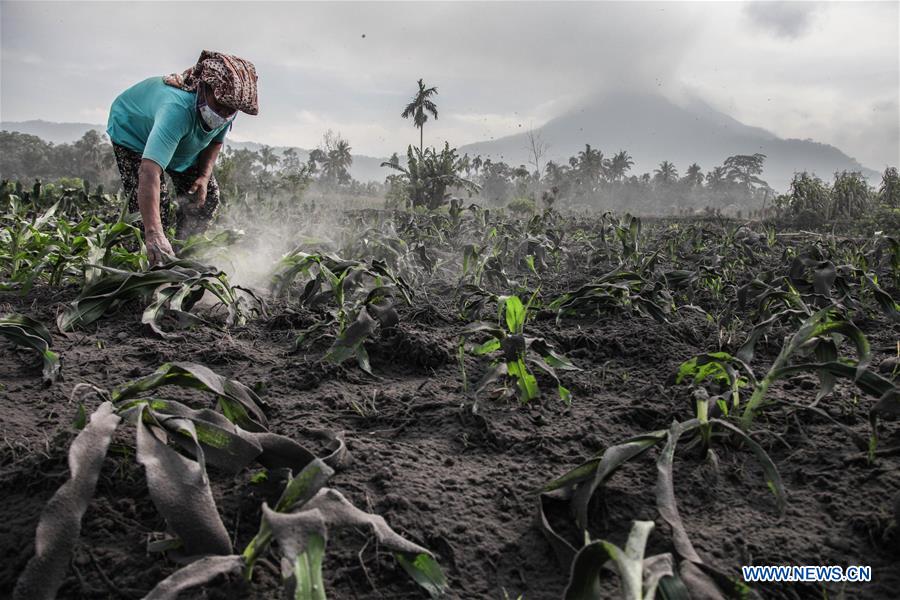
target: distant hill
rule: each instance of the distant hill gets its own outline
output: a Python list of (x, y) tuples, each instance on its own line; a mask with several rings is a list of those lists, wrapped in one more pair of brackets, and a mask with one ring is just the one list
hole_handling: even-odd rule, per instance
[(0, 122), (0, 130), (18, 132), (37, 136), (43, 140), (54, 144), (71, 143), (80, 139), (89, 130), (93, 129), (105, 134), (106, 126), (86, 123), (54, 122), (39, 120), (29, 120), (20, 122), (6, 121)]
[[(543, 161), (552, 159), (562, 163), (589, 144), (610, 156), (618, 150), (627, 150), (634, 160), (633, 175), (651, 171), (663, 160), (674, 161), (681, 175), (693, 161), (699, 163), (705, 172), (721, 164), (727, 156), (760, 152), (767, 155), (763, 177), (776, 190), (785, 191), (794, 172), (806, 170), (815, 173), (824, 179), (830, 179), (835, 171), (847, 170), (860, 171), (875, 184), (879, 179), (879, 173), (864, 166), (835, 147), (810, 140), (783, 139), (766, 130), (746, 125), (696, 99), (681, 107), (660, 95), (617, 93), (591, 99), (581, 106), (548, 122), (538, 130), (549, 149)], [(34, 120), (18, 122), (0, 122), (0, 129), (31, 134), (58, 144), (76, 141), (90, 128), (105, 132), (105, 126), (85, 123), (59, 123)], [(525, 132), (493, 140), (469, 144), (461, 147), (459, 151), (503, 161), (514, 166), (528, 163), (527, 138)], [(351, 175), (359, 181), (382, 181), (390, 172), (379, 165), (388, 159), (354, 154)], [(225, 140), (228, 146), (258, 150), (263, 144)], [(295, 148), (302, 161), (307, 159), (309, 149)], [(273, 147), (280, 155), (287, 146)]]
[[(626, 150), (633, 158), (632, 174), (652, 172), (662, 160), (674, 161), (681, 175), (693, 161), (699, 163), (705, 172), (719, 165), (730, 155), (762, 153), (767, 155), (763, 177), (776, 190), (785, 191), (795, 171), (810, 171), (827, 180), (838, 170), (860, 171), (872, 181), (880, 175), (834, 147), (809, 140), (783, 139), (764, 129), (748, 126), (696, 99), (681, 107), (660, 95), (625, 93), (616, 93), (593, 98), (579, 107), (551, 120), (536, 131), (549, 146), (544, 162), (549, 159), (564, 162), (583, 148), (586, 143), (610, 156), (620, 150)], [(460, 152), (504, 161), (515, 166), (528, 163), (527, 134), (523, 132), (494, 140), (469, 144), (460, 148)]]
[[(102, 125), (85, 123), (62, 123), (39, 120), (19, 121), (21, 122), (5, 121), (0, 122), (0, 130), (11, 131), (34, 135), (54, 144), (71, 143), (78, 140), (89, 130), (93, 129), (105, 134), (106, 127)], [(351, 176), (359, 181), (365, 182), (372, 181), (382, 181), (391, 172), (386, 168), (382, 168), (380, 164), (389, 159), (358, 155), (353, 155), (353, 163), (350, 169)], [(264, 145), (256, 142), (243, 142), (231, 141), (226, 138), (226, 146), (249, 149), (257, 151)], [(294, 147), (303, 162), (307, 159), (310, 150)], [(280, 156), (288, 147), (286, 146), (272, 147)]]

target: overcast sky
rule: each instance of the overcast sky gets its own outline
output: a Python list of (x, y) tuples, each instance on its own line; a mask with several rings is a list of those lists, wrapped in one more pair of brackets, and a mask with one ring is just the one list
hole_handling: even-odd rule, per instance
[(255, 62), (260, 78), (260, 116), (239, 116), (232, 137), (277, 145), (316, 146), (329, 127), (348, 138), (356, 154), (385, 155), (418, 141), (417, 131), (398, 115), (415, 90), (418, 77), (438, 87), (439, 120), (425, 125), (426, 140), (436, 145), (446, 139), (456, 146), (520, 131), (519, 126), (537, 126), (592, 95), (623, 88), (661, 93), (676, 100), (693, 94), (746, 124), (763, 127), (782, 137), (810, 138), (835, 145), (873, 169), (900, 164), (900, 2), (836, 2), (582, 3), (291, 3), (235, 2), (165, 3), (2, 2), (2, 71), (0, 75), (0, 116), (4, 120), (37, 119), (105, 123), (109, 105), (120, 91), (146, 77), (180, 71), (194, 63), (203, 48), (233, 53)]

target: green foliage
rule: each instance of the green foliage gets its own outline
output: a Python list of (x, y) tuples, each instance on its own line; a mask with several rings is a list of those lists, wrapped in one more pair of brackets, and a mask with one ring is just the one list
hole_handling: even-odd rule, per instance
[[(556, 370), (580, 370), (566, 358), (557, 352), (552, 345), (544, 339), (531, 337), (524, 334), (528, 308), (517, 296), (503, 296), (498, 298), (498, 326), (485, 322), (474, 322), (464, 327), (460, 337), (459, 348), (460, 364), (465, 382), (465, 364), (464, 359), (466, 352), (478, 356), (493, 356), (490, 367), (476, 387), (475, 394), (490, 393), (494, 385), (499, 383), (502, 387), (502, 396), (516, 395), (523, 404), (541, 396), (537, 381), (529, 366), (536, 367), (556, 381), (558, 395), (567, 404), (571, 402), (571, 392), (560, 383)], [(474, 344), (468, 343), (471, 337), (488, 337), (486, 341)], [(514, 389), (505, 385), (509, 379), (516, 384)]]
[(41, 356), (43, 363), (43, 378), (48, 383), (53, 383), (60, 374), (60, 362), (59, 355), (50, 349), (52, 339), (48, 330), (39, 322), (25, 315), (19, 314), (0, 315), (0, 335), (15, 345), (35, 350)]
[(188, 259), (177, 259), (143, 272), (129, 271), (100, 266), (103, 275), (87, 285), (68, 309), (59, 315), (57, 322), (61, 331), (68, 331), (78, 326), (83, 327), (99, 319), (110, 310), (132, 299), (148, 300), (152, 295), (152, 303), (144, 310), (142, 321), (161, 337), (171, 337), (160, 326), (165, 315), (175, 316), (181, 326), (209, 322), (198, 316), (190, 313), (191, 308), (209, 291), (227, 310), (226, 325), (231, 326), (244, 324), (249, 316), (262, 309), (259, 299), (251, 292), (230, 285), (224, 272)]
[(534, 201), (528, 198), (516, 198), (509, 202), (506, 208), (513, 213), (522, 216), (533, 214), (536, 209)]
[(394, 162), (385, 162), (381, 165), (400, 171), (405, 179), (407, 197), (412, 208), (423, 207), (433, 211), (448, 202), (449, 191), (455, 188), (461, 188), (470, 193), (476, 192), (481, 188), (458, 174), (462, 169), (461, 160), (455, 148), (450, 148), (449, 143), (446, 143), (440, 154), (433, 147), (422, 150), (409, 146), (407, 153), (407, 164), (405, 168)]

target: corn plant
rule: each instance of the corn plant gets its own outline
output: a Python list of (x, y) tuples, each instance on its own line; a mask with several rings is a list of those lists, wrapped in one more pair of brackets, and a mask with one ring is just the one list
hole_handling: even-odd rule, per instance
[(134, 217), (123, 213), (118, 220), (106, 222), (92, 214), (77, 221), (67, 220), (63, 215), (64, 207), (59, 200), (40, 212), (24, 203), (15, 195), (8, 195), (9, 209), (0, 218), (0, 272), (4, 280), (0, 289), (17, 289), (26, 294), (39, 280), (46, 279), (50, 285), (59, 285), (65, 281), (81, 282), (85, 278), (89, 284), (98, 271), (94, 265), (139, 268), (141, 255), (127, 249), (127, 243), (137, 247), (140, 241), (140, 231), (131, 224)]
[[(656, 462), (657, 473), (656, 502), (660, 515), (672, 529), (675, 553), (682, 561), (678, 571), (692, 575), (684, 580), (692, 586), (691, 593), (704, 597), (712, 590), (714, 598), (720, 595), (719, 589), (729, 590), (732, 595), (743, 597), (746, 589), (727, 575), (706, 564), (693, 547), (677, 508), (672, 471), (676, 445), (683, 434), (701, 431), (705, 427), (715, 427), (739, 438), (760, 463), (768, 486), (774, 495), (779, 512), (785, 509), (785, 492), (778, 470), (765, 451), (738, 427), (722, 419), (704, 417), (673, 424), (669, 429), (644, 433), (608, 447), (601, 453), (545, 485), (538, 495), (538, 522), (542, 532), (551, 545), (561, 564), (571, 570), (569, 590), (578, 592), (570, 598), (597, 598), (598, 561), (614, 558), (622, 578), (628, 578), (628, 582), (622, 581), (624, 598), (636, 598), (635, 592), (642, 589), (635, 552), (630, 553), (632, 562), (624, 565), (619, 561), (630, 556), (607, 542), (588, 543), (579, 551), (551, 526), (547, 513), (551, 501), (568, 501), (578, 530), (587, 535), (589, 506), (593, 497), (604, 488), (607, 482), (621, 466), (635, 459), (660, 443), (665, 442)], [(669, 580), (667, 586), (669, 593), (681, 593), (678, 581)], [(675, 575), (670, 569), (666, 574)]]
[(294, 345), (299, 348), (327, 335), (333, 336), (333, 342), (323, 359), (339, 364), (355, 357), (360, 368), (371, 375), (370, 359), (363, 343), (371, 339), (378, 327), (389, 328), (400, 322), (394, 304), (394, 296), (400, 296), (407, 304), (411, 303), (411, 290), (405, 280), (393, 272), (383, 261), (373, 260), (368, 264), (355, 261), (342, 261), (330, 256), (294, 251), (280, 261), (272, 276), (272, 289), (275, 294), (286, 294), (298, 276), (305, 276), (307, 282), (299, 299), (307, 307), (324, 312), (326, 318), (301, 332)]
[(214, 295), (227, 310), (226, 325), (231, 326), (244, 324), (250, 315), (263, 310), (262, 303), (253, 292), (230, 284), (225, 273), (214, 268), (186, 259), (176, 259), (164, 265), (154, 267), (144, 273), (106, 267), (99, 267), (104, 276), (84, 288), (77, 299), (56, 320), (61, 331), (69, 331), (77, 326), (84, 327), (99, 319), (111, 310), (130, 300), (139, 299), (151, 302), (142, 315), (142, 321), (160, 336), (171, 337), (161, 327), (162, 319), (168, 314), (177, 317), (182, 325), (208, 322), (197, 315), (188, 313), (207, 291)]
[[(255, 461), (269, 469), (287, 469), (298, 474), (312, 464), (321, 470), (343, 463), (346, 450), (340, 437), (331, 453), (321, 460), (304, 447), (289, 438), (268, 431), (258, 396), (240, 382), (222, 376), (201, 365), (190, 363), (164, 364), (153, 374), (128, 383), (108, 393), (94, 388), (105, 399), (73, 442), (69, 452), (70, 479), (58, 490), (45, 507), (37, 528), (35, 553), (17, 582), (13, 597), (18, 600), (53, 597), (61, 583), (81, 527), (81, 519), (91, 500), (112, 436), (123, 420), (133, 423), (136, 431), (136, 459), (145, 469), (150, 496), (174, 537), (154, 545), (161, 549), (182, 548), (187, 556), (207, 557), (206, 561), (222, 566), (223, 557), (232, 555), (231, 540), (218, 513), (209, 485), (207, 464), (235, 475)], [(217, 401), (219, 411), (204, 408), (196, 409), (179, 402), (148, 394), (168, 386), (194, 389), (211, 394)], [(173, 584), (164, 582), (158, 594)]]
[[(753, 332), (741, 352), (736, 357), (724, 352), (701, 355), (688, 360), (680, 366), (676, 381), (680, 383), (689, 378), (696, 384), (708, 381), (723, 384), (732, 402), (718, 402), (723, 409), (738, 409), (742, 404), (740, 388), (750, 387), (752, 391), (750, 398), (743, 406), (742, 427), (747, 431), (763, 405), (769, 388), (775, 381), (800, 372), (815, 372), (819, 374), (820, 384), (817, 401), (832, 391), (836, 377), (848, 376), (864, 389), (872, 389), (873, 373), (867, 369), (870, 359), (869, 344), (862, 332), (851, 322), (839, 317), (833, 306), (820, 310), (807, 318), (795, 333), (787, 338), (778, 355), (763, 378), (757, 379), (744, 357), (752, 357), (752, 351), (747, 350), (755, 340)], [(839, 362), (838, 349), (840, 343), (846, 337), (855, 345), (857, 356), (854, 366)], [(792, 358), (814, 356), (814, 361), (793, 365), (789, 364)]]
[(381, 516), (364, 512), (351, 504), (339, 491), (324, 486), (335, 471), (320, 459), (314, 459), (295, 477), (289, 477), (284, 489), (274, 508), (262, 504), (262, 518), (258, 532), (241, 553), (206, 557), (178, 570), (157, 585), (148, 597), (172, 597), (185, 590), (205, 584), (218, 575), (226, 573), (242, 573), (247, 581), (252, 581), (254, 564), (271, 549), (273, 540), (278, 542), (281, 558), (285, 597), (301, 600), (326, 600), (326, 593), (322, 573), (323, 560), (329, 531), (336, 529), (366, 527), (372, 530), (381, 547), (391, 550), (401, 567), (433, 598), (440, 598), (447, 589), (447, 583), (438, 563), (428, 550), (401, 536), (391, 529)]
[(600, 586), (605, 568), (610, 561), (619, 576), (620, 593), (623, 600), (651, 600), (656, 597), (659, 588), (659, 596), (671, 600), (682, 599), (687, 600), (691, 597), (687, 588), (678, 576), (673, 557), (670, 553), (645, 557), (647, 540), (655, 525), (649, 521), (635, 521), (624, 548), (602, 539), (587, 542), (574, 557), (568, 583), (563, 596), (564, 600), (599, 600), (604, 597)]
[(563, 318), (611, 312), (630, 311), (651, 317), (659, 322), (667, 322), (667, 314), (672, 304), (672, 298), (663, 282), (653, 283), (640, 273), (617, 268), (597, 278), (591, 282), (559, 297), (550, 303), (549, 308), (557, 312), (557, 323)]
[(0, 336), (4, 337), (14, 345), (34, 350), (40, 355), (43, 362), (43, 378), (48, 384), (52, 384), (59, 376), (61, 367), (59, 355), (50, 349), (52, 339), (49, 332), (43, 324), (25, 315), (13, 313), (0, 316)]
[[(526, 403), (540, 396), (537, 380), (528, 365), (536, 367), (553, 379), (560, 397), (567, 404), (571, 402), (571, 392), (561, 384), (556, 370), (580, 370), (566, 358), (557, 352), (552, 345), (544, 339), (526, 336), (524, 332), (528, 308), (517, 296), (503, 296), (498, 299), (498, 323), (476, 322), (466, 325), (460, 335), (459, 349), (460, 365), (465, 385), (466, 379), (464, 357), (466, 352), (479, 356), (493, 356), (490, 367), (476, 387), (475, 394), (479, 395), (498, 382), (503, 385), (503, 396), (517, 395), (520, 402)], [(488, 340), (475, 344), (467, 344), (470, 338), (486, 336)], [(516, 384), (514, 389), (505, 384), (510, 379)]]

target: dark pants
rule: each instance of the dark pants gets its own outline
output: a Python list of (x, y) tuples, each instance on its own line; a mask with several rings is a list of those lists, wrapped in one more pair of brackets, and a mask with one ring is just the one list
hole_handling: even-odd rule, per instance
[[(194, 195), (188, 195), (188, 191), (200, 174), (199, 166), (195, 164), (183, 172), (168, 170), (164, 171), (172, 178), (179, 206), (175, 215), (176, 237), (183, 240), (191, 235), (205, 231), (216, 212), (220, 199), (219, 187), (214, 175), (209, 178), (205, 205), (196, 211), (185, 210), (185, 206), (194, 199)], [(124, 193), (128, 199), (128, 208), (130, 212), (139, 212), (138, 195), (139, 168), (142, 160), (141, 154), (117, 144), (113, 144), (114, 152), (122, 181)], [(160, 180), (160, 216), (164, 230), (169, 230), (172, 210), (165, 175), (161, 173)], [(143, 228), (143, 222), (138, 223)]]

